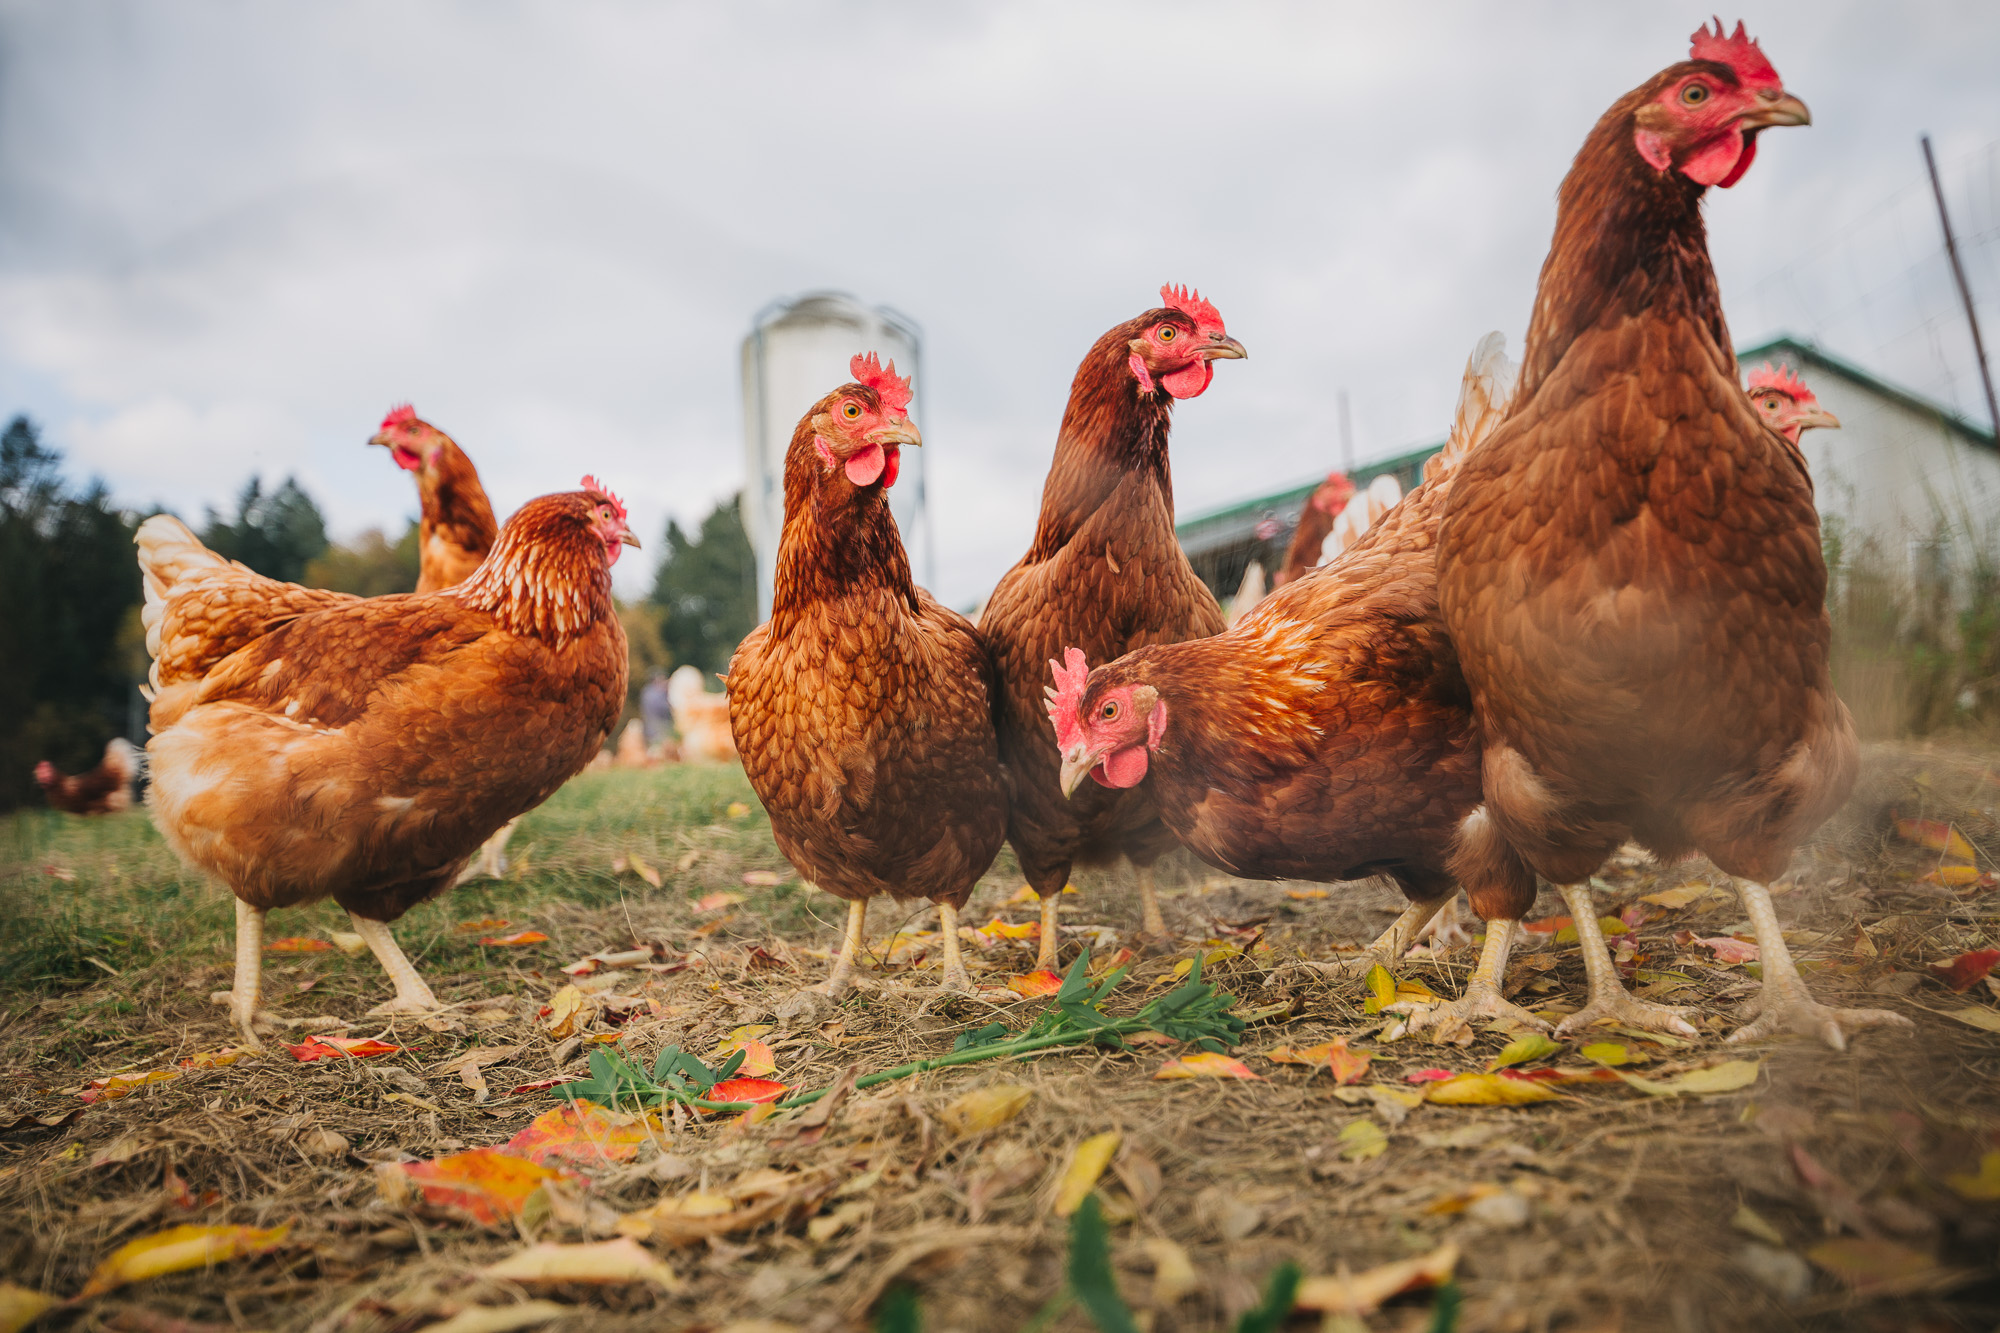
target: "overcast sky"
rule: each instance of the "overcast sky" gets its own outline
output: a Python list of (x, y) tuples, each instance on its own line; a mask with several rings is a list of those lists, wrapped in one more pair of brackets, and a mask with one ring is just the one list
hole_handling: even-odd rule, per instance
[[(618, 567), (623, 592), (643, 591), (666, 516), (695, 520), (742, 483), (738, 342), (769, 299), (828, 286), (901, 309), (925, 329), (928, 385), (913, 411), (927, 439), (941, 598), (970, 605), (1026, 547), (1070, 376), (1097, 334), (1151, 305), (1162, 281), (1197, 284), (1251, 351), (1177, 412), (1172, 459), (1183, 514), (1294, 483), (1337, 463), (1336, 389), (1350, 389), (1359, 456), (1395, 454), (1443, 434), (1466, 352), (1493, 327), (1518, 351), (1561, 177), (1590, 124), (1614, 98), (1678, 58), (1705, 9), (1661, 5), (1218, 3), (759, 4), (0, 3), (0, 413), (28, 411), (72, 462), (134, 508), (160, 502), (196, 519), (253, 473), (298, 475), (343, 537), (375, 524), (396, 532), (416, 507), (409, 480), (363, 444), (388, 406), (406, 400), (467, 447), (501, 514), (590, 470), (624, 492), (649, 551)], [(1816, 125), (1770, 133), (1744, 182), (1709, 199), (1712, 243), (1739, 342), (1790, 327), (1983, 418), (1930, 222), (1915, 136), (1928, 129), (1967, 212), (1982, 299), (1995, 276), (1994, 142), (2000, 141), (2000, 5), (1748, 4), (1741, 13)]]

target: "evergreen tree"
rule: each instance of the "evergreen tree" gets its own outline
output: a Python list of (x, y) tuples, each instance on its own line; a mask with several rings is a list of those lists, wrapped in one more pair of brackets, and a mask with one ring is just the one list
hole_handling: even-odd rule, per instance
[(259, 477), (253, 476), (237, 498), (235, 519), (226, 521), (211, 507), (200, 540), (216, 553), (241, 562), (260, 574), (286, 582), (304, 582), (307, 564), (326, 552), (329, 544), (322, 513), (291, 476), (266, 497)]
[(663, 554), (650, 600), (666, 612), (661, 636), (672, 660), (712, 673), (724, 671), (736, 647), (757, 621), (755, 558), (741, 519), (740, 495), (718, 504), (702, 521), (698, 537), (691, 538), (676, 521), (669, 520)]
[(44, 446), (32, 422), (17, 415), (0, 435), (0, 802), (0, 809), (16, 805), (36, 791), (30, 774), (35, 763), (46, 758), (68, 773), (85, 770), (99, 762), (106, 740), (125, 731), (133, 682), (120, 643), (120, 630), (141, 597), (131, 518), (113, 508), (102, 485), (94, 481), (80, 493), (71, 493), (60, 472), (61, 454)]

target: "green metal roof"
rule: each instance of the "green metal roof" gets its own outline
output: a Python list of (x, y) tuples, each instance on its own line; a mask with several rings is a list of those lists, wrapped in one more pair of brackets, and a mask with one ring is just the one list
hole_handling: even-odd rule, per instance
[[(1281, 491), (1235, 502), (1189, 515), (1177, 523), (1177, 534), (1185, 539), (1192, 530), (1226, 524), (1265, 510), (1302, 504), (1325, 479), (1323, 474)], [(1421, 468), (1422, 463), (1442, 449), (1444, 441), (1392, 457), (1357, 466), (1348, 474), (1358, 488), (1363, 488), (1376, 477), (1383, 474)]]

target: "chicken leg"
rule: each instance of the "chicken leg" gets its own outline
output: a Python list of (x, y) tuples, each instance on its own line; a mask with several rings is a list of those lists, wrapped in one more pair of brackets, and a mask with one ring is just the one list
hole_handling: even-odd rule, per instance
[(1640, 1000), (1627, 992), (1618, 976), (1600, 926), (1588, 885), (1576, 884), (1559, 887), (1577, 932), (1588, 979), (1588, 997), (1584, 1008), (1564, 1019), (1556, 1030), (1558, 1036), (1569, 1036), (1607, 1019), (1634, 1028), (1691, 1037), (1700, 1035), (1685, 1019), (1687, 1010)]
[[(1476, 1017), (1494, 1018), (1539, 1032), (1549, 1032), (1550, 1025), (1526, 1009), (1505, 999), (1501, 991), (1506, 965), (1519, 924), (1517, 920), (1497, 918), (1486, 922), (1486, 935), (1480, 958), (1460, 1000), (1424, 1005), (1413, 1002), (1399, 1002), (1388, 1008), (1409, 1013), (1408, 1028), (1412, 1033), (1434, 1026), (1446, 1033)], [(1431, 904), (1433, 911), (1442, 904)]]
[(1167, 928), (1159, 902), (1154, 870), (1151, 864), (1135, 867), (1142, 907), (1142, 938), (1159, 942), (1167, 942), (1172, 938)]
[(939, 904), (943, 956), (941, 986), (947, 990), (974, 992), (975, 988), (963, 959), (960, 940), (957, 908), (946, 901)]
[(1057, 967), (1058, 907), (1063, 887), (1058, 887), (1040, 898), (1041, 913), (1036, 964), (1036, 970), (1053, 971)]
[(368, 945), (396, 987), (396, 997), (366, 1011), (372, 1016), (436, 1012), (443, 1007), (399, 947), (386, 923), (349, 913), (355, 930)]
[(1912, 1027), (1910, 1019), (1886, 1010), (1836, 1008), (1819, 1004), (1806, 989), (1784, 939), (1767, 886), (1740, 878), (1736, 882), (1757, 938), (1763, 973), (1762, 988), (1747, 1008), (1753, 1020), (1725, 1039), (1732, 1043), (1763, 1039), (1785, 1032), (1818, 1037), (1838, 1052), (1846, 1050), (1845, 1028)]
[(1326, 976), (1363, 976), (1377, 965), (1386, 967), (1400, 960), (1422, 935), (1426, 926), (1454, 900), (1450, 897), (1421, 901), (1412, 901), (1384, 932), (1360, 953), (1331, 963), (1302, 959), (1288, 964), (1280, 970), (1280, 975), (1296, 971), (1311, 972)]
[(260, 997), (261, 977), (261, 958), (265, 912), (236, 898), (236, 951), (234, 979), (230, 991), (214, 993), (210, 999), (229, 1004), (232, 1021), (242, 1038), (246, 1049), (260, 1052), (265, 1048), (253, 1029)]

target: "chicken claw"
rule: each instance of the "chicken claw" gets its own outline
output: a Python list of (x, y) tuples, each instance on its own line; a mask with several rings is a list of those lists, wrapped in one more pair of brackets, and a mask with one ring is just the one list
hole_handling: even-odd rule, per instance
[[(1408, 1030), (1413, 1033), (1434, 1026), (1446, 1034), (1476, 1018), (1491, 1018), (1546, 1034), (1551, 1026), (1526, 1009), (1505, 999), (1499, 989), (1519, 921), (1497, 919), (1486, 922), (1486, 940), (1478, 963), (1459, 1000), (1428, 1005), (1402, 1001), (1388, 1008), (1409, 1014)], [(1400, 925), (1419, 905), (1435, 913), (1448, 899), (1428, 904), (1417, 904), (1396, 924)]]
[(1692, 1038), (1700, 1035), (1684, 1016), (1690, 1011), (1638, 999), (1625, 990), (1613, 963), (1587, 885), (1568, 885), (1559, 890), (1570, 909), (1587, 975), (1588, 995), (1585, 1007), (1561, 1021), (1555, 1035), (1568, 1036), (1607, 1019), (1628, 1027)]
[(976, 989), (962, 956), (957, 909), (949, 903), (939, 903), (943, 958), (941, 988), (946, 991), (976, 993)]
[(818, 985), (800, 989), (778, 1003), (773, 1016), (785, 1027), (814, 1026), (831, 1016), (838, 1000), (852, 987), (856, 956), (861, 952), (864, 937), (867, 899), (855, 899), (849, 901), (848, 918), (842, 944), (826, 980)]
[(396, 997), (368, 1010), (370, 1016), (437, 1012), (443, 1007), (397, 945), (387, 924), (349, 913), (356, 933), (366, 942), (396, 987)]
[(1360, 954), (1330, 962), (1299, 960), (1288, 964), (1274, 974), (1275, 981), (1292, 972), (1307, 972), (1330, 977), (1357, 978), (1364, 976), (1376, 966), (1388, 967), (1404, 957), (1423, 931), (1452, 900), (1447, 898), (1411, 902), (1390, 926)]
[(1138, 886), (1142, 907), (1142, 926), (1140, 938), (1147, 941), (1162, 943), (1171, 942), (1174, 937), (1167, 927), (1159, 902), (1153, 866), (1149, 865), (1137, 867)]
[(1747, 879), (1736, 883), (1757, 937), (1764, 976), (1762, 988), (1745, 1009), (1752, 1020), (1725, 1040), (1730, 1043), (1762, 1040), (1787, 1032), (1821, 1039), (1835, 1051), (1845, 1051), (1847, 1043), (1845, 1028), (1914, 1027), (1908, 1018), (1887, 1010), (1837, 1008), (1820, 1004), (1809, 993), (1785, 943), (1768, 888)]

